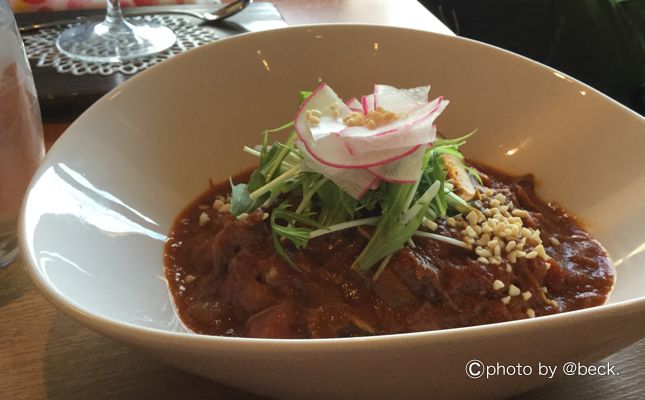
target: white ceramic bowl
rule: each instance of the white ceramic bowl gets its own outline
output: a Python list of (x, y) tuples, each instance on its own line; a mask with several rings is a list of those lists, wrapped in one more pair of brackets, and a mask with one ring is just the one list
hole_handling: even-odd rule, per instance
[[(528, 377), (469, 379), (464, 372), (467, 361), (477, 358), (485, 363), (537, 365), (537, 361), (561, 366), (565, 361), (595, 361), (645, 336), (645, 163), (641, 159), (645, 143), (645, 120), (596, 91), (549, 68), (504, 51), (464, 39), (404, 29), (370, 26), (329, 25), (291, 28), (235, 37), (180, 55), (132, 79), (97, 102), (74, 123), (50, 151), (33, 181), (22, 212), (21, 239), (30, 275), (43, 294), (61, 310), (92, 329), (148, 351), (164, 361), (224, 383), (266, 395), (288, 398), (488, 398), (513, 395), (549, 382), (535, 373)], [(256, 162), (241, 152), (241, 146), (258, 142), (260, 130), (279, 125), (292, 118), (299, 90), (316, 87), (321, 80), (330, 84), (343, 97), (368, 92), (374, 82), (406, 87), (432, 83), (432, 93), (452, 100), (439, 121), (439, 128), (450, 136), (480, 129), (464, 149), (470, 157), (512, 172), (536, 174), (544, 199), (555, 199), (585, 221), (590, 231), (604, 244), (616, 261), (618, 281), (610, 302), (606, 306), (554, 316), (492, 325), (432, 332), (364, 338), (321, 340), (273, 340), (199, 336), (183, 331), (171, 306), (162, 272), (162, 249), (166, 232), (178, 211), (205, 189), (209, 178), (220, 181)]]

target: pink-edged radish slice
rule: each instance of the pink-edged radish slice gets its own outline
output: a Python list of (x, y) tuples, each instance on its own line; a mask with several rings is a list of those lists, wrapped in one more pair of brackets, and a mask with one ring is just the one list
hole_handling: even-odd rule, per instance
[(429, 92), (431, 87), (430, 85), (426, 85), (413, 88), (397, 88), (393, 86), (380, 84), (374, 84), (374, 95), (380, 95), (388, 93), (394, 93), (398, 92), (406, 95), (418, 102), (427, 102)]
[(361, 113), (363, 112), (363, 110), (361, 102), (359, 101), (354, 97), (353, 97), (348, 100), (344, 102), (349, 108), (351, 111)]
[(421, 144), (407, 148), (386, 149), (378, 151), (364, 152), (359, 155), (355, 153), (356, 149), (345, 137), (335, 135), (329, 135), (319, 140), (308, 142), (302, 141), (302, 148), (305, 153), (320, 163), (331, 167), (345, 169), (354, 169), (367, 168), (382, 165), (397, 160), (410, 154), (416, 150)]
[(395, 132), (402, 128), (411, 126), (425, 118), (431, 117), (434, 120), (445, 108), (449, 102), (440, 97), (430, 102), (427, 102), (408, 112), (400, 116), (396, 119), (384, 125), (378, 127), (374, 129), (370, 129), (364, 126), (350, 126), (337, 133), (342, 136), (347, 137), (365, 137), (380, 136)]
[(358, 197), (355, 198), (359, 201), (368, 191), (373, 190), (377, 190), (379, 186), (381, 180), (377, 177), (372, 176), (372, 180), (370, 184), (363, 189), (362, 192), (360, 192)]
[(375, 177), (371, 185), (370, 186), (370, 190), (376, 190), (378, 189), (380, 185), (380, 181), (382, 181), (377, 177)]
[(393, 86), (380, 84), (375, 84), (373, 87), (373, 93), (376, 95), (380, 94), (399, 90), (399, 89)]
[(397, 113), (407, 113), (428, 102), (428, 95), (430, 90), (430, 86), (423, 86), (407, 89), (398, 89), (391, 86), (383, 85), (375, 85), (374, 93), (375, 105), (385, 110)]
[(422, 106), (405, 117), (376, 129), (371, 130), (365, 127), (350, 127), (338, 134), (349, 141), (347, 147), (352, 148), (354, 157), (360, 159), (362, 154), (390, 149), (405, 148), (434, 141), (436, 130), (434, 126), (434, 121), (447, 105), (448, 102), (440, 98), (432, 102)]
[(373, 94), (369, 94), (369, 95), (362, 96), (361, 100), (362, 108), (364, 115), (368, 115), (371, 112), (375, 110), (375, 99)]
[[(323, 83), (301, 106), (296, 116), (295, 127), (305, 153), (320, 163), (333, 168), (350, 169), (357, 169), (375, 167), (396, 161), (411, 154), (421, 146), (433, 141), (436, 133), (433, 124), (434, 120), (448, 103), (440, 98), (432, 102), (423, 104), (414, 110), (387, 124), (376, 129), (369, 129), (362, 126), (346, 127), (342, 121), (342, 117), (350, 112), (349, 107), (341, 101), (333, 90)], [(362, 96), (362, 106), (368, 110), (373, 106), (374, 95)], [(331, 117), (322, 113), (329, 109), (335, 111)], [(311, 113), (317, 109), (316, 120), (312, 122)], [(345, 127), (342, 131), (338, 129), (341, 123)]]
[[(378, 137), (346, 137), (334, 134), (309, 143), (303, 142), (306, 152), (313, 158), (326, 165), (338, 168), (367, 168), (382, 165), (397, 160), (410, 154), (420, 146), (433, 141), (437, 132), (432, 123), (433, 118), (425, 118), (417, 125), (410, 129), (399, 132), (394, 132)], [(409, 143), (419, 143), (408, 147), (402, 146)]]
[[(317, 140), (332, 133), (338, 132), (347, 127), (341, 119), (352, 111), (349, 108), (337, 95), (329, 86), (323, 83), (306, 99), (302, 103), (296, 114), (295, 121), (295, 130), (301, 140), (309, 142), (313, 140)], [(315, 112), (321, 113), (315, 117), (320, 121), (317, 123), (312, 123), (307, 117), (307, 112)]]
[(360, 158), (363, 154), (368, 153), (382, 151), (385, 149), (401, 149), (433, 142), (436, 136), (436, 129), (433, 123), (435, 118), (427, 117), (411, 125), (389, 132), (387, 132), (379, 136), (370, 136), (347, 138), (348, 144), (345, 146), (352, 149), (352, 154), (356, 157)]
[[(311, 158), (305, 158), (305, 166), (306, 170), (322, 174), (329, 179), (354, 198), (359, 199), (370, 189), (372, 188), (377, 180), (371, 173), (364, 169), (343, 169), (331, 167), (323, 164)], [(297, 145), (302, 147), (302, 142), (298, 141)]]
[(400, 89), (397, 88), (389, 85), (375, 84), (373, 88), (374, 100), (374, 105), (376, 110), (377, 107), (384, 108), (379, 104), (378, 100), (378, 96), (388, 92), (394, 92)]
[(433, 123), (434, 118), (428, 117), (406, 126), (374, 136), (349, 137), (341, 136), (347, 140), (347, 147), (351, 148), (353, 155), (360, 158), (365, 153), (377, 152), (389, 149), (400, 149), (427, 143), (434, 141), (436, 134), (436, 129)]
[(427, 149), (427, 146), (421, 146), (413, 153), (406, 157), (390, 163), (381, 166), (369, 168), (368, 171), (375, 175), (380, 180), (393, 183), (414, 183), (419, 177), (423, 159)]

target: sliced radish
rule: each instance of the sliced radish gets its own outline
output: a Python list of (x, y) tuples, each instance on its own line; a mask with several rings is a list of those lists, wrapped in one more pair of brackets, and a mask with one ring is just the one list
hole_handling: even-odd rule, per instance
[(354, 97), (353, 97), (348, 100), (344, 103), (349, 107), (350, 111), (362, 113), (363, 111), (362, 105), (360, 101), (359, 101)]
[(436, 129), (432, 123), (433, 117), (429, 116), (408, 125), (395, 130), (385, 132), (377, 136), (372, 136), (356, 137), (349, 139), (355, 156), (361, 157), (363, 153), (367, 153), (387, 149), (396, 149), (407, 148), (411, 146), (433, 142), (436, 136)]
[(379, 186), (381, 180), (377, 177), (372, 176), (372, 180), (369, 185), (364, 188), (362, 192), (359, 193), (358, 197), (355, 198), (359, 199), (361, 198), (370, 190), (377, 190)]
[[(434, 122), (449, 102), (439, 98), (431, 102), (427, 102), (428, 86), (411, 89), (398, 89), (390, 86), (376, 85), (373, 94), (362, 96), (360, 106), (363, 113), (367, 115), (376, 109), (375, 101), (383, 101), (389, 108), (383, 107), (387, 112), (391, 109), (402, 110), (397, 118), (383, 125), (373, 129), (362, 126), (346, 127), (342, 118), (352, 112), (350, 107), (358, 107), (359, 103), (354, 97), (344, 104), (334, 91), (323, 83), (302, 105), (296, 115), (295, 128), (299, 138), (298, 146), (307, 155), (306, 159), (313, 169), (328, 177), (357, 199), (367, 190), (377, 187), (380, 180), (392, 182), (414, 182), (418, 177), (418, 170), (427, 144), (434, 140), (436, 133)], [(316, 118), (312, 118), (314, 109)]]
[(369, 112), (376, 110), (375, 109), (375, 103), (374, 96), (375, 95), (372, 94), (363, 96), (362, 97), (361, 101), (363, 113), (368, 116)]
[(379, 179), (387, 182), (396, 183), (414, 183), (419, 178), (420, 170), (427, 147), (428, 146), (420, 146), (417, 150), (408, 156), (393, 162), (376, 167), (369, 168), (368, 171), (375, 175)]
[(439, 98), (432, 102), (427, 103), (410, 113), (405, 117), (376, 129), (369, 129), (365, 127), (349, 127), (339, 133), (339, 136), (348, 139), (356, 157), (360, 158), (361, 154), (389, 149), (397, 149), (406, 148), (420, 144), (432, 142), (435, 138), (436, 132), (434, 121), (447, 105), (448, 101)]
[(370, 184), (370, 189), (373, 190), (377, 190), (379, 188), (380, 182), (381, 180), (377, 177), (375, 177), (371, 185)]
[[(373, 92), (376, 96), (377, 95), (388, 92), (398, 91), (399, 89), (393, 86), (380, 84), (375, 84), (373, 88)], [(405, 89), (400, 89), (403, 90)]]
[(428, 95), (430, 90), (430, 86), (424, 86), (408, 89), (398, 89), (391, 86), (383, 85), (375, 85), (374, 92), (375, 102), (376, 106), (383, 108), (383, 109), (397, 113), (406, 113), (428, 102)]
[(362, 137), (379, 136), (397, 131), (402, 128), (406, 128), (420, 121), (424, 118), (429, 118), (433, 121), (445, 108), (449, 102), (440, 97), (431, 102), (427, 102), (406, 113), (398, 119), (374, 129), (370, 129), (364, 126), (353, 126), (347, 127), (339, 132), (339, 135), (347, 137)]
[[(302, 103), (296, 114), (295, 121), (295, 129), (300, 139), (306, 141), (317, 140), (330, 134), (331, 133), (338, 132), (347, 127), (341, 119), (352, 111), (349, 108), (337, 95), (329, 86), (323, 83)], [(318, 124), (311, 124), (306, 117), (307, 111), (315, 111), (320, 112)], [(332, 111), (335, 107), (339, 113)]]
[[(342, 189), (353, 197), (359, 199), (370, 189), (375, 185), (375, 177), (365, 169), (343, 169), (331, 167), (323, 164), (312, 158), (307, 158), (305, 161), (305, 166), (308, 170), (322, 174), (338, 185)], [(302, 142), (298, 141), (296, 145), (301, 146)]]
[(360, 155), (356, 154), (357, 148), (354, 144), (342, 136), (334, 135), (329, 135), (319, 140), (308, 142), (302, 141), (303, 147), (310, 156), (319, 162), (328, 166), (337, 168), (346, 169), (367, 168), (382, 165), (397, 160), (410, 154), (418, 148), (421, 144), (405, 148), (384, 149), (379, 151), (363, 152)]

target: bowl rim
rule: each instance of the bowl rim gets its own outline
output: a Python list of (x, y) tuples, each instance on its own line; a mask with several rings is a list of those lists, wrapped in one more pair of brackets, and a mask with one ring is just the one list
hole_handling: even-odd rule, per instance
[(202, 46), (178, 55), (134, 76), (110, 91), (93, 104), (74, 121), (48, 151), (29, 184), (21, 206), (18, 228), (18, 238), (25, 270), (41, 294), (51, 303), (73, 319), (95, 331), (114, 337), (128, 337), (134, 340), (144, 337), (167, 343), (200, 346), (206, 344), (232, 345), (237, 351), (256, 350), (256, 346), (267, 346), (263, 350), (279, 353), (285, 350), (285, 345), (291, 351), (311, 351), (312, 347), (329, 351), (353, 349), (357, 343), (369, 342), (370, 349), (391, 345), (391, 341), (404, 342), (410, 344), (421, 341), (447, 342), (475, 337), (515, 334), (532, 331), (541, 325), (546, 325), (542, 329), (556, 329), (572, 320), (581, 322), (594, 315), (605, 317), (625, 315), (645, 311), (645, 296), (589, 308), (535, 318), (440, 330), (346, 338), (304, 339), (278, 339), (214, 336), (187, 332), (170, 331), (138, 325), (95, 314), (70, 300), (44, 277), (33, 254), (27, 234), (25, 223), (28, 201), (32, 190), (55, 155), (57, 148), (69, 140), (70, 132), (74, 130), (75, 125), (95, 108), (141, 79), (147, 79), (150, 71), (156, 71), (198, 53), (222, 46), (229, 46), (242, 41), (252, 40), (257, 36), (263, 36), (285, 31), (295, 32), (344, 28), (362, 30), (373, 29), (378, 31), (387, 30), (429, 35), (444, 40), (466, 43), (477, 46), (484, 46), (490, 50), (504, 53), (521, 61), (557, 74), (563, 79), (581, 86), (587, 91), (608, 100), (622, 111), (637, 117), (645, 123), (645, 118), (612, 98), (566, 74), (526, 57), (495, 46), (471, 39), (422, 30), (379, 24), (357, 23), (324, 23), (318, 24), (289, 26), (261, 32), (247, 32)]

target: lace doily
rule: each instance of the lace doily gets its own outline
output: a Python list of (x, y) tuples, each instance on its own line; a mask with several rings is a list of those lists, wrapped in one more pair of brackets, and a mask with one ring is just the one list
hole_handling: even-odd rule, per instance
[(26, 52), (29, 59), (36, 61), (36, 67), (51, 67), (60, 73), (69, 73), (75, 75), (97, 74), (104, 75), (110, 75), (118, 72), (123, 74), (132, 75), (173, 56), (192, 48), (206, 44), (219, 38), (214, 30), (194, 24), (194, 18), (170, 15), (156, 16), (144, 16), (129, 18), (135, 21), (144, 21), (163, 25), (173, 30), (177, 37), (176, 43), (169, 49), (153, 55), (137, 59), (128, 60), (121, 63), (98, 63), (75, 60), (59, 52), (56, 47), (56, 39), (66, 27), (43, 29), (33, 34), (23, 36)]

